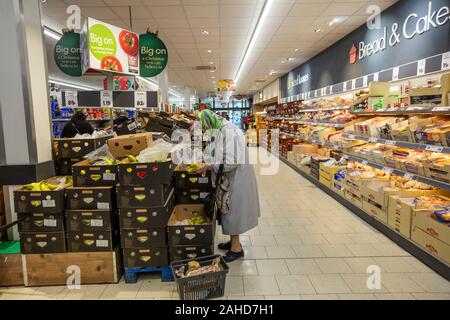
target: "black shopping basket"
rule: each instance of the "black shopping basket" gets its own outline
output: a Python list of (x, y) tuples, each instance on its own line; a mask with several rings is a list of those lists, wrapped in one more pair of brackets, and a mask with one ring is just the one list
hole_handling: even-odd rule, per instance
[[(179, 261), (175, 261), (171, 263), (172, 272), (177, 285), (177, 290), (181, 300), (202, 300), (216, 298), (224, 296), (226, 278), (229, 268), (223, 259), (220, 255), (215, 255), (191, 259)], [(220, 271), (203, 274), (200, 275), (182, 278), (178, 278), (174, 272), (184, 265), (187, 271), (187, 266), (190, 261), (196, 261), (203, 267), (211, 264), (218, 257), (220, 257)]]

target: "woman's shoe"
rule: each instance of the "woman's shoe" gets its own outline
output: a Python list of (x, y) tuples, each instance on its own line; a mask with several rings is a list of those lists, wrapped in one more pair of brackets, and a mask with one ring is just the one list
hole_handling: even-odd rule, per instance
[(225, 262), (229, 263), (244, 257), (244, 252), (242, 248), (240, 252), (234, 252), (231, 250), (229, 250), (225, 256), (223, 258)]
[(229, 242), (223, 243), (218, 244), (218, 249), (227, 251), (231, 249), (231, 241), (227, 241)]

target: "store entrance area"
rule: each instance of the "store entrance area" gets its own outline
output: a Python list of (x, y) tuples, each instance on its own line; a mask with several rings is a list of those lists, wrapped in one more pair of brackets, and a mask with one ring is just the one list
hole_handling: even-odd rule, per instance
[[(231, 263), (223, 299), (241, 300), (278, 299), (310, 300), (315, 299), (399, 300), (450, 299), (450, 283), (430, 269), (379, 232), (374, 229), (281, 161), (279, 171), (274, 175), (260, 176), (260, 165), (253, 166), (257, 176), (262, 216), (257, 227), (241, 237), (246, 258)], [(142, 274), (136, 284), (126, 284), (122, 278), (118, 284), (92, 285), (82, 285), (80, 289), (69, 290), (66, 286), (18, 287), (0, 288), (0, 299), (154, 299), (179, 299), (175, 284), (163, 282), (158, 274)], [(378, 289), (369, 287), (372, 273), (367, 272), (379, 267), (382, 286)], [(219, 229), (215, 243), (225, 240)], [(250, 152), (258, 152), (253, 147)], [(272, 155), (271, 161), (277, 161)]]

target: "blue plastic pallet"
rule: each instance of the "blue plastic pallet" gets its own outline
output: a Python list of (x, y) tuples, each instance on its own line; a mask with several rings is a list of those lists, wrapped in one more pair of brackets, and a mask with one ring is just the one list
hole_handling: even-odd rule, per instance
[(155, 267), (133, 268), (125, 268), (124, 273), (125, 284), (126, 283), (136, 283), (138, 279), (140, 273), (153, 273), (160, 272), (161, 274), (161, 279), (163, 282), (167, 282), (174, 281), (172, 271), (170, 266), (163, 266), (161, 267)]

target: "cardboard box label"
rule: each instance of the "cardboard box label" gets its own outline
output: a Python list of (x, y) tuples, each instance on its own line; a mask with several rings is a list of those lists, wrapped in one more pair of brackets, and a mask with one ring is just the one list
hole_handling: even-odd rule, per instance
[(107, 240), (96, 240), (96, 247), (108, 247), (109, 245), (109, 241)]
[(108, 181), (115, 181), (116, 179), (116, 174), (114, 173), (103, 173), (103, 180)]
[(100, 210), (110, 210), (110, 203), (104, 202), (98, 202), (97, 205), (97, 209)]
[(91, 226), (94, 227), (103, 227), (103, 220), (101, 219), (91, 219)]
[(51, 208), (56, 207), (56, 205), (55, 200), (43, 200), (42, 202), (42, 206), (45, 208)]
[(57, 220), (55, 219), (44, 219), (44, 226), (52, 227), (56, 227), (57, 225)]

